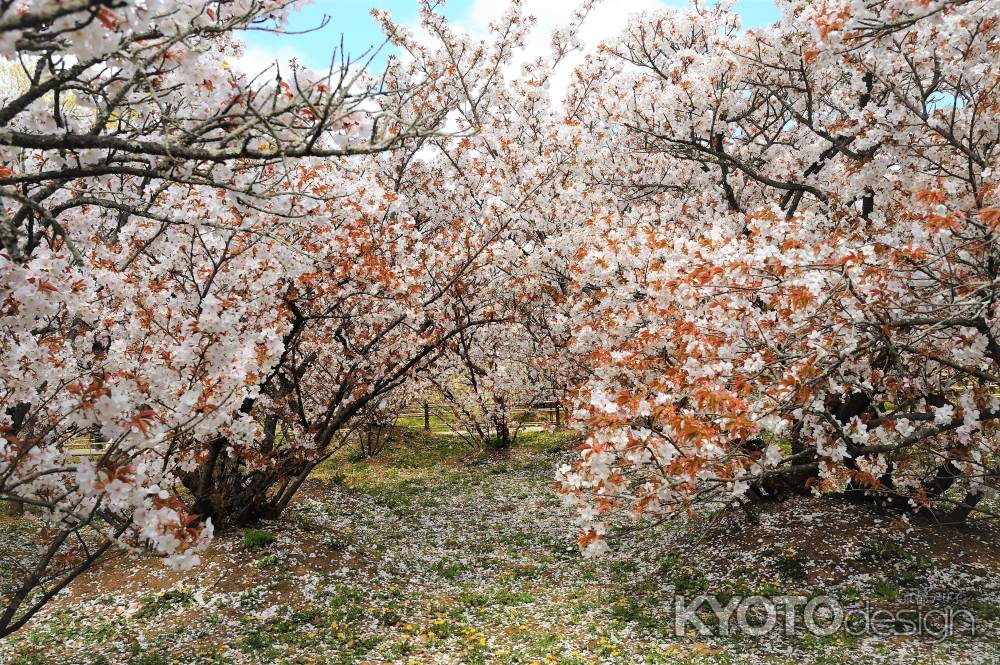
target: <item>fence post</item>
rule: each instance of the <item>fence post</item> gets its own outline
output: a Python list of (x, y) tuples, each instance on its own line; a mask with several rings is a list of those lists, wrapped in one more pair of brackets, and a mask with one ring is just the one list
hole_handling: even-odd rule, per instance
[(424, 411), (424, 430), (430, 431), (431, 428), (430, 423), (430, 419), (429, 404), (425, 402), (423, 407)]
[(561, 426), (560, 407), (560, 403), (557, 399), (555, 406), (555, 423), (557, 428)]

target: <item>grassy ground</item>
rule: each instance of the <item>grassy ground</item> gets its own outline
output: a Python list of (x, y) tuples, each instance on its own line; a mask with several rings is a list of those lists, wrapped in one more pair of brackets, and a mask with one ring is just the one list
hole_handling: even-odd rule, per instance
[[(985, 526), (959, 531), (900, 524), (894, 517), (827, 498), (769, 506), (752, 525), (740, 513), (620, 534), (610, 555), (599, 562), (581, 558), (574, 545), (571, 521), (550, 490), (553, 467), (574, 455), (570, 436), (527, 432), (509, 455), (473, 455), (453, 437), (430, 437), (413, 431), (376, 460), (352, 462), (348, 454), (320, 468), (282, 520), (219, 536), (199, 569), (185, 575), (169, 571), (156, 560), (116, 556), (83, 577), (32, 625), (0, 644), (0, 663), (451, 663), (889, 663), (1000, 662), (996, 628), (1000, 625), (1000, 536)], [(854, 606), (870, 603), (888, 609), (934, 603), (969, 609), (977, 616), (977, 635), (939, 640), (904, 637), (855, 637), (842, 630), (826, 637), (675, 635), (673, 595), (705, 592), (733, 595), (831, 594)], [(9, 520), (0, 525), (0, 544), (28, 546), (32, 527), (24, 521)]]

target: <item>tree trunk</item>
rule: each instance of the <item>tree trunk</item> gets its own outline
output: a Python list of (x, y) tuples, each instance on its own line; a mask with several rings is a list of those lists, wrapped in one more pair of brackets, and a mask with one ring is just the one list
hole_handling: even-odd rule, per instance
[(299, 476), (311, 469), (306, 461), (286, 459), (268, 459), (263, 468), (253, 468), (234, 451), (230, 448), (227, 442), (221, 440), (212, 444), (208, 459), (195, 471), (182, 477), (183, 484), (192, 494), (191, 512), (205, 519), (211, 518), (216, 529), (230, 525), (243, 526), (254, 524), (262, 519), (272, 519), (278, 517), (288, 503), (285, 499), (290, 487), (300, 486)]
[(966, 496), (961, 503), (952, 510), (946, 517), (946, 522), (952, 524), (961, 524), (965, 522), (976, 506), (983, 498), (982, 494), (971, 490)]
[(493, 440), (493, 448), (497, 450), (505, 450), (510, 448), (512, 443), (511, 438), (511, 434), (509, 424), (503, 417), (494, 418), (494, 428), (495, 436)]

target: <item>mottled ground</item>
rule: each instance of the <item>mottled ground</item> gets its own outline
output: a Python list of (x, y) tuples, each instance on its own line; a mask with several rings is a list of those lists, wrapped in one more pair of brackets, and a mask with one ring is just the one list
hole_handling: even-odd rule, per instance
[[(452, 437), (424, 438), (414, 432), (375, 461), (351, 462), (345, 457), (316, 475), (281, 521), (261, 524), (258, 531), (224, 533), (206, 554), (204, 566), (188, 574), (173, 573), (155, 560), (119, 555), (77, 580), (59, 601), (20, 633), (0, 644), (0, 663), (484, 663), (1000, 663), (1000, 533), (984, 524), (957, 530), (904, 522), (864, 506), (829, 498), (791, 501), (761, 510), (755, 524), (740, 512), (618, 534), (611, 555), (597, 561), (583, 559), (576, 550), (571, 521), (549, 488), (554, 466), (575, 454), (569, 437), (532, 433), (509, 455), (475, 456)], [(975, 619), (975, 635), (963, 624), (952, 637), (855, 635), (857, 627), (822, 636), (800, 629), (787, 637), (777, 630), (757, 637), (738, 631), (724, 638), (710, 612), (696, 614), (714, 635), (675, 634), (675, 594), (714, 593), (725, 603), (734, 595), (834, 597), (846, 607), (963, 609)], [(0, 526), (0, 541), (10, 550), (30, 541), (32, 524), (8, 520)], [(925, 632), (944, 627), (936, 617)]]

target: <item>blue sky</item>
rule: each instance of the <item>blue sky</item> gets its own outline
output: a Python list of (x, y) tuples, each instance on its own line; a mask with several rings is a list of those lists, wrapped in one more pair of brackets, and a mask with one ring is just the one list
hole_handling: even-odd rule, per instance
[[(284, 59), (293, 55), (312, 68), (325, 69), (329, 64), (334, 48), (340, 44), (341, 36), (346, 50), (354, 60), (367, 50), (382, 44), (383, 35), (369, 14), (373, 7), (388, 10), (397, 22), (415, 24), (418, 13), (417, 0), (315, 0), (290, 14), (289, 29), (301, 30), (321, 25), (324, 16), (331, 18), (324, 28), (302, 35), (277, 35), (261, 32), (246, 33), (246, 41), (254, 63), (276, 58)], [(482, 27), (484, 12), (503, 6), (503, 0), (449, 0), (442, 11), (454, 23), (466, 28)], [(777, 20), (778, 12), (772, 0), (740, 0), (736, 6), (746, 27), (765, 25)], [(547, 10), (562, 12), (568, 17), (568, 9), (577, 3), (548, 0), (541, 5)], [(384, 62), (389, 51), (384, 49), (372, 63), (378, 69)], [(663, 0), (662, 4), (682, 5), (683, 0)], [(619, 5), (619, 0), (605, 0), (605, 4), (613, 8)], [(537, 13), (529, 1), (528, 13)]]

